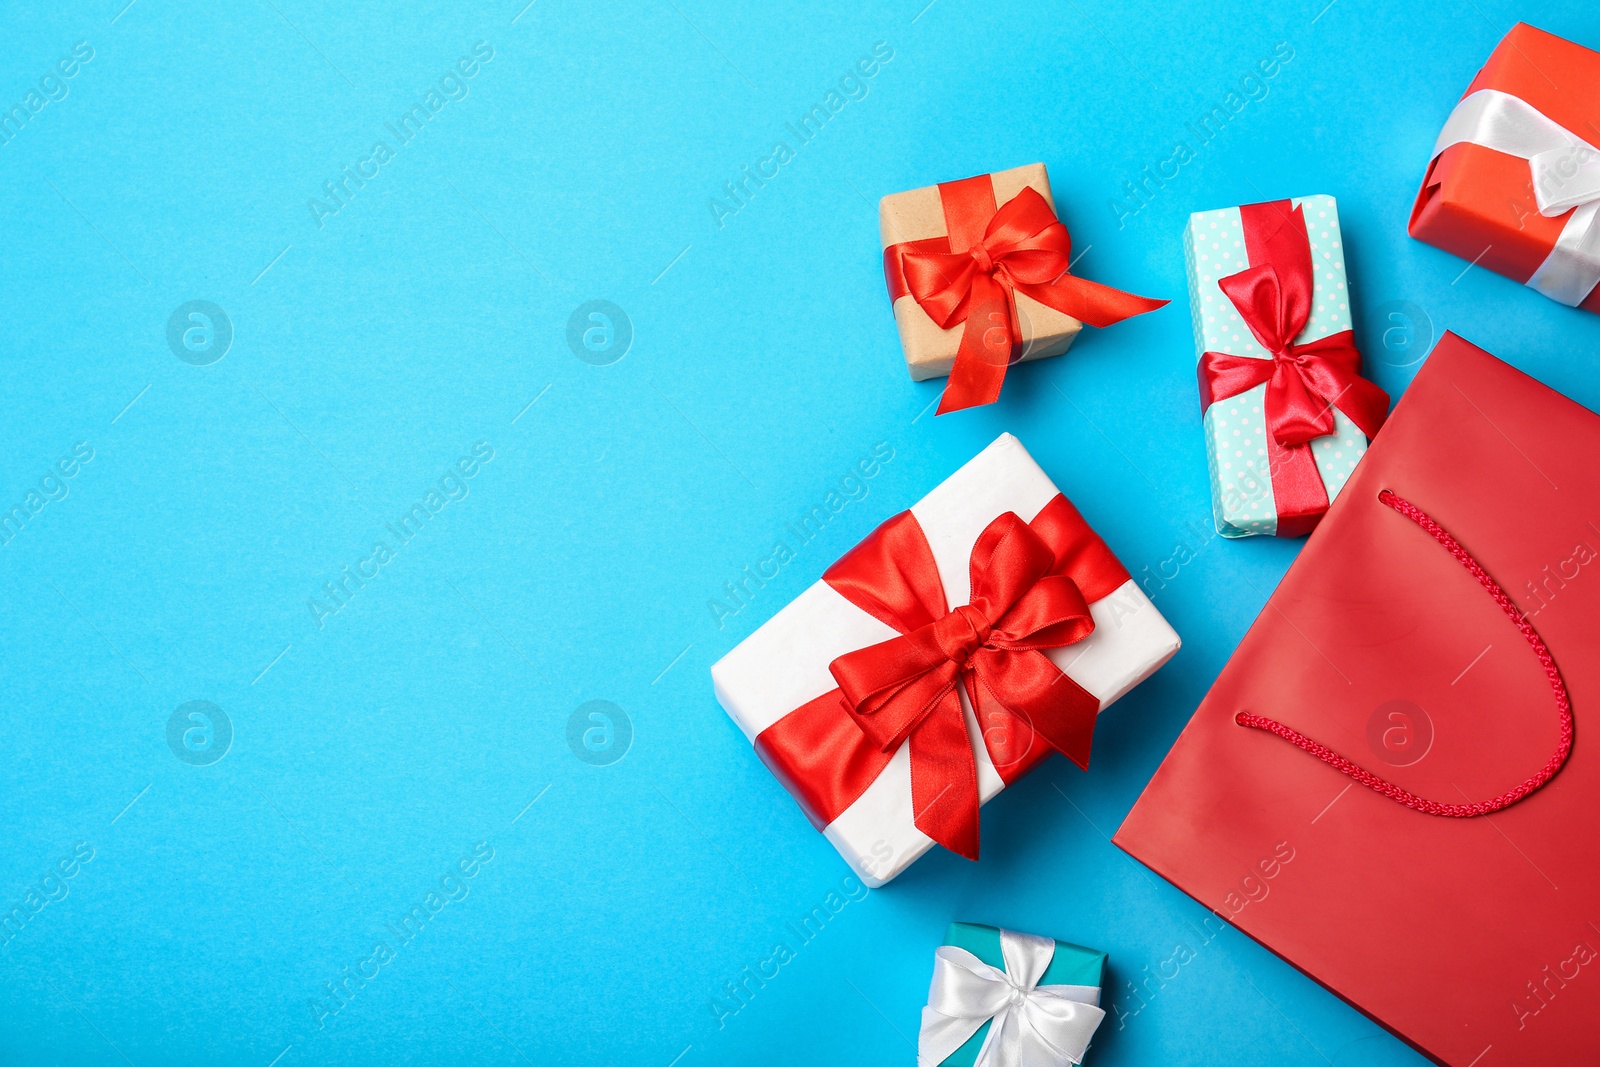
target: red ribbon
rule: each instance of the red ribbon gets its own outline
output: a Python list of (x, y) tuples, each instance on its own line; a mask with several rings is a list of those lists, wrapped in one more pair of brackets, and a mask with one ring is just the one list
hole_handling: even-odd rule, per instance
[(1140, 297), (1067, 274), (1071, 258), (1071, 237), (1040, 193), (1029, 186), (998, 209), (990, 174), (938, 185), (948, 236), (897, 243), (886, 248), (883, 262), (892, 302), (909, 293), (942, 330), (966, 323), (951, 373), (936, 414), (992, 403), (998, 398), (1007, 367), (1021, 357), (1023, 338), (1014, 297), (1018, 291), (1049, 307), (1100, 328), (1165, 305), (1167, 301)]
[(1125, 569), (1064, 496), (1056, 495), (1029, 524), (1010, 511), (991, 522), (977, 540), (970, 557), (971, 599), (950, 610), (931, 550), (920, 524), (909, 510), (890, 519), (825, 572), (824, 580), (850, 602), (898, 632), (895, 638), (840, 656), (829, 665), (838, 687), (791, 712), (757, 736), (755, 748), (820, 830), (844, 812), (875, 780), (901, 745), (909, 741), (915, 825), (932, 839), (965, 857), (977, 859), (979, 798), (976, 762), (957, 686), (964, 688), (981, 725), (985, 746), (1003, 781), (1012, 782), (1053, 748), (1086, 768), (1099, 701), (1060, 671), (1042, 651), (1075, 643), (1094, 631), (1088, 606), (1130, 580)]
[(1269, 467), (1278, 518), (1277, 536), (1294, 537), (1309, 533), (1329, 506), (1326, 488), (1308, 442), (1334, 432), (1333, 408), (1339, 408), (1370, 440), (1388, 415), (1389, 396), (1360, 375), (1361, 358), (1351, 330), (1303, 343), (1293, 342), (1309, 320), (1314, 290), (1313, 264), (1302, 208), (1283, 200), (1240, 207), (1247, 257), (1252, 266), (1217, 282), (1271, 359), (1263, 359), (1209, 351), (1202, 355), (1198, 369), (1202, 413), (1214, 403), (1266, 383), (1265, 410)]

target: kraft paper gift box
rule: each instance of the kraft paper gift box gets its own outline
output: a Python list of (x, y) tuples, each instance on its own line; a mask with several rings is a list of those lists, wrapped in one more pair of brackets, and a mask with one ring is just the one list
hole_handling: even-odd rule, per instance
[(1408, 226), (1411, 236), (1522, 283), (1561, 303), (1600, 313), (1600, 149), (1600, 53), (1524, 24), (1517, 24), (1494, 50), (1446, 121), (1435, 144)]
[[(1345, 484), (1387, 412), (1388, 397), (1359, 375), (1337, 206), (1332, 196), (1314, 196), (1193, 213), (1185, 230), (1184, 245), (1199, 366), (1200, 391), (1216, 530), (1226, 538), (1254, 535), (1300, 536), (1310, 531)], [(1292, 432), (1300, 440), (1286, 444), (1279, 436)], [(1307, 420), (1322, 421), (1314, 437)]]
[(995, 402), (1010, 364), (1064, 353), (1085, 323), (1103, 327), (1164, 305), (1166, 301), (1140, 297), (1071, 275), (1071, 237), (1058, 217), (1044, 165), (1039, 163), (885, 196), (880, 203), (880, 230), (886, 280), (908, 368), (914, 381), (949, 375), (938, 413)]
[[(950, 615), (930, 628), (941, 642), (961, 643), (951, 625), (969, 636), (952, 655), (966, 656), (980, 636), (963, 621), (971, 616), (973, 550), (1013, 518), (1026, 531), (1043, 530), (1070, 558), (1044, 556), (1081, 591), (1080, 610), (1093, 631), (1070, 643), (1030, 654), (1029, 666), (1049, 673), (1047, 704), (1034, 704), (1025, 723), (986, 705), (983, 730), (964, 685), (954, 685), (960, 704), (952, 731), (976, 762), (971, 855), (976, 858), (976, 805), (990, 799), (1055, 748), (1061, 732), (1047, 720), (1056, 715), (1084, 714), (1080, 738), (1066, 745), (1076, 761), (1086, 762), (1094, 716), (1146, 678), (1179, 649), (1178, 636), (1123, 567), (1013, 436), (1004, 434), (902, 515), (892, 518), (711, 668), (717, 699), (812, 820), (866, 884), (879, 887), (899, 874), (935, 842), (921, 828), (964, 793), (913, 806), (912, 749), (922, 725), (905, 740), (871, 740), (846, 708), (834, 661), (895, 639), (898, 630), (829, 583), (851, 567), (888, 558), (887, 570), (903, 574), (915, 560), (873, 555), (889, 537), (919, 526), (929, 568), (936, 566), (935, 592), (922, 600), (937, 600), (939, 584)], [(1012, 628), (1002, 619), (990, 640)], [(987, 653), (979, 649), (968, 662), (977, 664)], [(1015, 545), (1031, 538), (1013, 530)], [(1028, 695), (1007, 693), (1006, 700), (1021, 701)]]
[(1082, 1063), (1085, 1048), (1106, 1014), (1099, 1007), (1106, 953), (1065, 942), (978, 924), (957, 922), (950, 924), (943, 945), (936, 953), (935, 972), (919, 1035), (918, 1067), (973, 1067), (980, 1062), (1066, 1065)]
[[(947, 376), (952, 369), (963, 331), (962, 324), (943, 330), (908, 292), (893, 298), (893, 309), (911, 378), (918, 381)], [(885, 251), (898, 244), (947, 236), (948, 232), (939, 186), (934, 185), (885, 196), (880, 200), (880, 236)], [(1018, 317), (1022, 332), (1023, 350), (1018, 362), (1059, 355), (1066, 352), (1084, 325), (1080, 320), (1041, 303), (1022, 293), (1017, 296)], [(1035, 163), (990, 174), (996, 203), (1010, 202), (1024, 187), (1036, 190), (1054, 212), (1055, 204), (1044, 163)]]

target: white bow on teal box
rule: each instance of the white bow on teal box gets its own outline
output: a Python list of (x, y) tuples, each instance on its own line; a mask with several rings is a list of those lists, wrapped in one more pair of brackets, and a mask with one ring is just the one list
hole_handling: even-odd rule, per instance
[(928, 1005), (923, 1011), (918, 1050), (918, 1067), (1059, 1067), (1080, 1064), (1091, 1039), (1106, 1014), (1098, 1005), (1106, 954), (1043, 937), (974, 924), (953, 923), (937, 953)]

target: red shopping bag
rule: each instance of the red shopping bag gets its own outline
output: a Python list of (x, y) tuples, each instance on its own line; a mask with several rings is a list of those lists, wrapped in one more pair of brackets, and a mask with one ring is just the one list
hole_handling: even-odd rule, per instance
[(1461, 1066), (1600, 1064), (1600, 751), (1583, 734), (1600, 691), (1600, 417), (1453, 335), (1445, 334), (1115, 836), (1122, 848), (1434, 1060)]

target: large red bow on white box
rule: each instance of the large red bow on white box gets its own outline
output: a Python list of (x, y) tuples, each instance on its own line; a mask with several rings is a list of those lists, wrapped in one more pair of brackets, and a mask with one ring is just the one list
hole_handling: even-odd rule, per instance
[(1095, 629), (1088, 606), (1130, 579), (1126, 571), (1063, 495), (1056, 495), (1029, 524), (1010, 511), (993, 520), (976, 541), (970, 557), (971, 599), (951, 609), (926, 536), (911, 511), (893, 517), (827, 570), (823, 580), (853, 604), (892, 628), (900, 636), (838, 657), (829, 666), (839, 687), (786, 715), (758, 736), (755, 748), (820, 828), (835, 819), (871, 784), (902, 744), (909, 743), (915, 825), (936, 842), (970, 859), (978, 857), (978, 772), (959, 694), (964, 690), (978, 718), (991, 760), (1006, 781), (1030, 767), (1037, 739), (1086, 767), (1100, 701), (1059, 670), (1043, 651), (1081, 641)]

